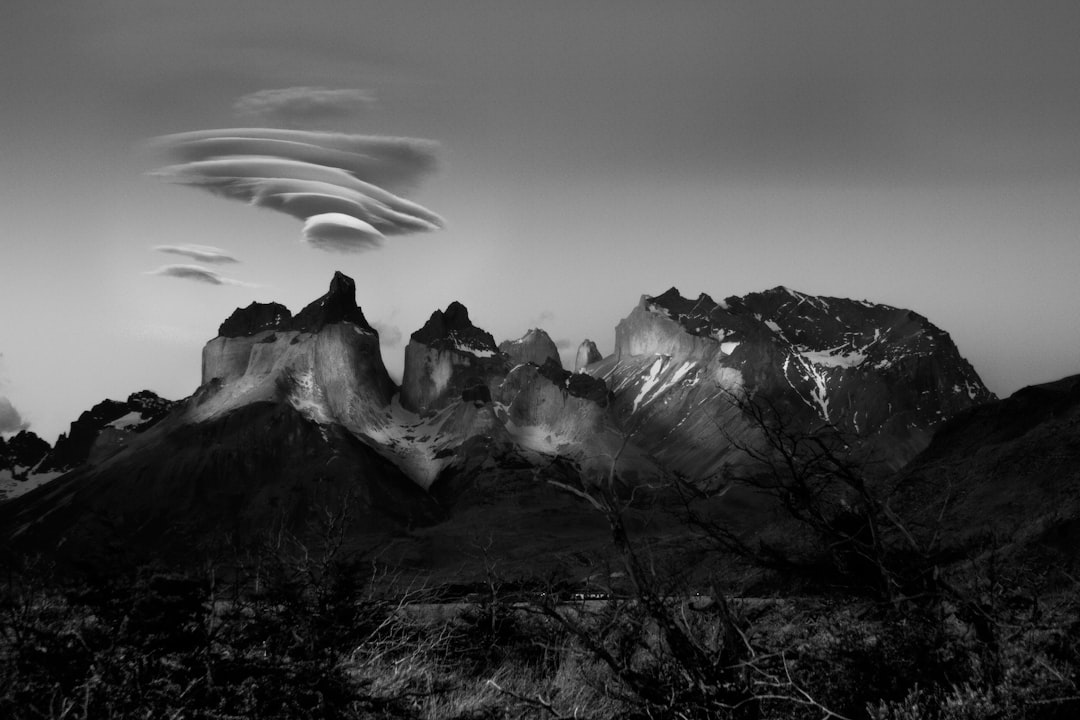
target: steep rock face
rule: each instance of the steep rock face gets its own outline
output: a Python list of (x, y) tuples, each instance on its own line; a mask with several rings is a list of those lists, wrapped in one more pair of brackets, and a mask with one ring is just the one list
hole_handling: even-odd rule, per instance
[(369, 325), (360, 308), (356, 306), (354, 281), (336, 272), (327, 293), (293, 317), (288, 310), (275, 304), (249, 306), (248, 310), (238, 310), (219, 328), (219, 336), (208, 342), (203, 351), (202, 386), (188, 406), (189, 420), (200, 422), (254, 402), (284, 400), (316, 422), (338, 422), (358, 430), (380, 421), (396, 389), (382, 362), (377, 332)]
[(534, 364), (522, 364), (514, 367), (498, 387), (496, 399), (506, 407), (509, 421), (517, 428), (532, 426), (543, 428), (551, 435), (562, 438), (563, 443), (582, 442), (601, 429), (604, 423), (609, 399), (606, 384), (601, 380), (583, 375), (576, 375), (564, 370), (553, 361), (541, 367)]
[(577, 351), (575, 360), (574, 373), (580, 373), (588, 365), (598, 362), (603, 358), (596, 345), (592, 340), (587, 339), (582, 342)]
[(558, 349), (556, 345), (544, 330), (537, 328), (529, 330), (523, 337), (516, 340), (508, 340), (499, 344), (498, 350), (507, 356), (511, 365), (515, 365), (523, 363), (532, 363), (538, 366), (543, 366), (550, 360), (562, 367)]
[(437, 411), (458, 400), (465, 391), (475, 392), (477, 386), (491, 386), (504, 376), (508, 368), (508, 358), (496, 348), (492, 335), (472, 324), (466, 308), (458, 302), (452, 302), (445, 311), (435, 311), (421, 329), (413, 333), (405, 350), (405, 361), (401, 390), (401, 405), (408, 410), (424, 414)]
[(307, 306), (291, 320), (289, 329), (302, 333), (317, 333), (330, 324), (349, 323), (365, 331), (374, 332), (355, 300), (356, 292), (355, 281), (340, 272), (335, 272), (327, 294)]
[(728, 435), (749, 433), (730, 406), (733, 395), (765, 399), (804, 427), (828, 422), (861, 437), (878, 449), (879, 457), (896, 468), (924, 447), (935, 427), (948, 416), (993, 397), (947, 335), (917, 313), (862, 301), (812, 297), (780, 286), (768, 291), (716, 302), (704, 293), (696, 299), (683, 298), (674, 288), (657, 297), (644, 296), (633, 312), (616, 327), (616, 354), (589, 369), (590, 373), (606, 379), (616, 395), (616, 411), (639, 440), (679, 471), (700, 477), (715, 474), (730, 459)]
[[(531, 331), (522, 341), (504, 344), (505, 353), (496, 349), (490, 334), (473, 325), (464, 306), (454, 302), (444, 311), (436, 311), (422, 329), (413, 334), (406, 352), (406, 362), (400, 397), (392, 404), (390, 421), (367, 431), (364, 436), (422, 487), (430, 488), (445, 472), (460, 478), (482, 468), (494, 471), (505, 465), (520, 468), (531, 463), (547, 464), (553, 456), (584, 458), (610, 455), (618, 441), (606, 420), (610, 395), (603, 380), (562, 370), (554, 343), (541, 331)], [(450, 485), (441, 484), (443, 495)]]

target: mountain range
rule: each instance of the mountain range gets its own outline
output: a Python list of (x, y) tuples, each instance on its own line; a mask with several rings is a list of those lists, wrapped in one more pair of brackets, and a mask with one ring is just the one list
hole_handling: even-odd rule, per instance
[[(388, 557), (417, 566), (450, 568), (477, 561), (477, 548), (505, 558), (560, 567), (603, 541), (607, 526), (575, 495), (594, 487), (618, 493), (656, 487), (673, 477), (704, 487), (737, 476), (760, 432), (745, 402), (765, 403), (798, 429), (841, 432), (882, 481), (896, 483), (906, 503), (941, 487), (941, 468), (1000, 440), (994, 431), (1027, 396), (997, 401), (945, 332), (915, 312), (860, 300), (812, 296), (783, 287), (717, 301), (707, 295), (685, 298), (675, 289), (641, 300), (616, 326), (614, 353), (602, 358), (591, 340), (581, 343), (573, 370), (562, 367), (556, 346), (541, 328), (498, 344), (457, 301), (435, 312), (409, 339), (400, 386), (391, 379), (382, 362), (378, 335), (356, 303), (354, 280), (336, 272), (326, 294), (294, 314), (278, 303), (254, 303), (231, 314), (203, 349), (201, 383), (188, 398), (172, 403), (146, 391), (97, 405), (79, 418), (53, 448), (23, 433), (0, 448), (10, 485), (39, 485), (0, 504), (0, 525), (11, 547), (46, 551), (92, 565), (165, 556), (182, 561), (257, 541), (276, 531), (311, 537), (336, 513), (348, 512), (350, 543), (383, 548)], [(768, 514), (752, 501), (732, 496), (730, 510), (751, 526)], [(1059, 405), (1075, 401), (1075, 384), (1050, 391)], [(979, 489), (983, 496), (1007, 494), (1008, 479)], [(1049, 420), (1032, 409), (1030, 421), (1044, 430)]]

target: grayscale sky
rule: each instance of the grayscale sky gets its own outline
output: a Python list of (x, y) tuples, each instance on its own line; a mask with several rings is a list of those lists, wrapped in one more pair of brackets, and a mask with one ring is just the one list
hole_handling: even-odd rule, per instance
[[(0, 396), (49, 441), (91, 404), (148, 387), (172, 399), (189, 395), (199, 383), (201, 348), (233, 308), (255, 301), (281, 301), (295, 311), (325, 291), (334, 269), (356, 278), (360, 306), (384, 331), (384, 354), (392, 373), (400, 373), (403, 344), (432, 311), (458, 299), (500, 341), (540, 325), (571, 351), (587, 336), (611, 353), (614, 327), (644, 293), (657, 294), (674, 285), (687, 296), (707, 292), (716, 298), (784, 285), (804, 292), (877, 301), (917, 310), (948, 331), (991, 389), (999, 394), (1080, 371), (1080, 5), (1075, 2), (797, 2), (739, 1), (407, 2), (228, 0), (52, 2), (5, 0), (0, 21)], [(148, 177), (157, 164), (145, 141), (163, 134), (243, 125), (232, 107), (245, 94), (297, 86), (363, 90), (362, 99), (335, 129), (438, 140), (440, 166), (408, 196), (447, 220), (442, 231), (389, 238), (383, 248), (359, 254), (331, 254), (300, 243), (300, 220)], [(185, 259), (153, 248), (188, 243), (219, 247), (242, 262), (211, 266), (238, 284), (216, 284), (146, 272)]]

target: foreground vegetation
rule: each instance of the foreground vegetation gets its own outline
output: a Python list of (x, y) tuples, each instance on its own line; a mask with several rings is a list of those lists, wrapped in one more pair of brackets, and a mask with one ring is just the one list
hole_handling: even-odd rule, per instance
[(12, 718), (744, 718), (843, 717), (882, 720), (1075, 717), (1080, 705), (1080, 597), (1070, 591), (1040, 598), (1003, 590), (1002, 584), (971, 588), (978, 610), (949, 603), (897, 606), (862, 600), (815, 597), (726, 601), (719, 597), (685, 597), (639, 591), (635, 597), (580, 603), (539, 596), (502, 598), (497, 591), (474, 602), (440, 606), (430, 592), (398, 587), (373, 565), (340, 555), (315, 561), (308, 554), (279, 554), (261, 559), (257, 575), (219, 566), (181, 575), (150, 567), (121, 579), (69, 582), (39, 567), (9, 573), (3, 586), (0, 664), (0, 716)]
[[(676, 497), (683, 527), (693, 529), (701, 548), (679, 547), (691, 567), (675, 568), (628, 528), (630, 507), (648, 492), (620, 484), (617, 453), (606, 477), (580, 483), (581, 470), (536, 477), (593, 506), (610, 524), (614, 568), (591, 586), (618, 596), (588, 601), (538, 578), (501, 578), (492, 562), (479, 586), (430, 589), (348, 547), (348, 504), (329, 512), (304, 541), (279, 531), (257, 548), (220, 552), (197, 570), (150, 566), (106, 577), (61, 573), (47, 563), (12, 557), (0, 587), (0, 718), (320, 719), (325, 718), (493, 719), (498, 718), (692, 719), (839, 718), (881, 720), (1051, 720), (1080, 717), (1080, 582), (1074, 581), (1075, 549), (1042, 550), (990, 537), (980, 546), (948, 538), (943, 529), (952, 488), (926, 518), (899, 516), (888, 487), (866, 472), (847, 439), (828, 426), (808, 432), (789, 426), (774, 406), (742, 406), (761, 431), (757, 444), (731, 439), (754, 463), (755, 473), (694, 485), (675, 478), (662, 491)], [(701, 512), (737, 482), (774, 502), (784, 530), (748, 535)], [(707, 575), (740, 562), (769, 579), (755, 582), (757, 598)]]

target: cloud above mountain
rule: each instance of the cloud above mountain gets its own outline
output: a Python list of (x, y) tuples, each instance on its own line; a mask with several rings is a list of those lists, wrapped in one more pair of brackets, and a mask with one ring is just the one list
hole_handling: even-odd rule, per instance
[(24, 422), (20, 414), (12, 404), (6, 397), (0, 396), (0, 433), (10, 433), (17, 432), (28, 427), (28, 423)]
[(376, 101), (370, 92), (357, 89), (334, 89), (322, 87), (297, 86), (285, 88), (261, 90), (241, 97), (234, 103), (233, 110), (238, 117), (251, 119), (265, 125), (291, 127), (317, 127), (338, 126), (357, 118)]
[(403, 339), (403, 334), (400, 328), (393, 324), (382, 321), (372, 321), (371, 325), (379, 333), (380, 343), (382, 347), (394, 347), (400, 345)]
[(184, 279), (214, 285), (232, 285), (246, 287), (259, 287), (257, 285), (221, 275), (217, 272), (197, 265), (183, 264), (164, 265), (145, 274)]
[(437, 144), (428, 140), (274, 128), (238, 128), (186, 132), (157, 138), (153, 144), (174, 162), (152, 173), (163, 180), (202, 189), (219, 196), (273, 209), (303, 220), (302, 239), (317, 249), (341, 252), (363, 251), (376, 247), (388, 236), (437, 230), (445, 223), (439, 215), (397, 194), (411, 188), (435, 168)]
[(185, 256), (197, 261), (215, 264), (240, 262), (237, 258), (222, 249), (210, 246), (191, 244), (183, 244), (181, 245), (163, 245), (155, 246), (154, 249), (160, 252)]

